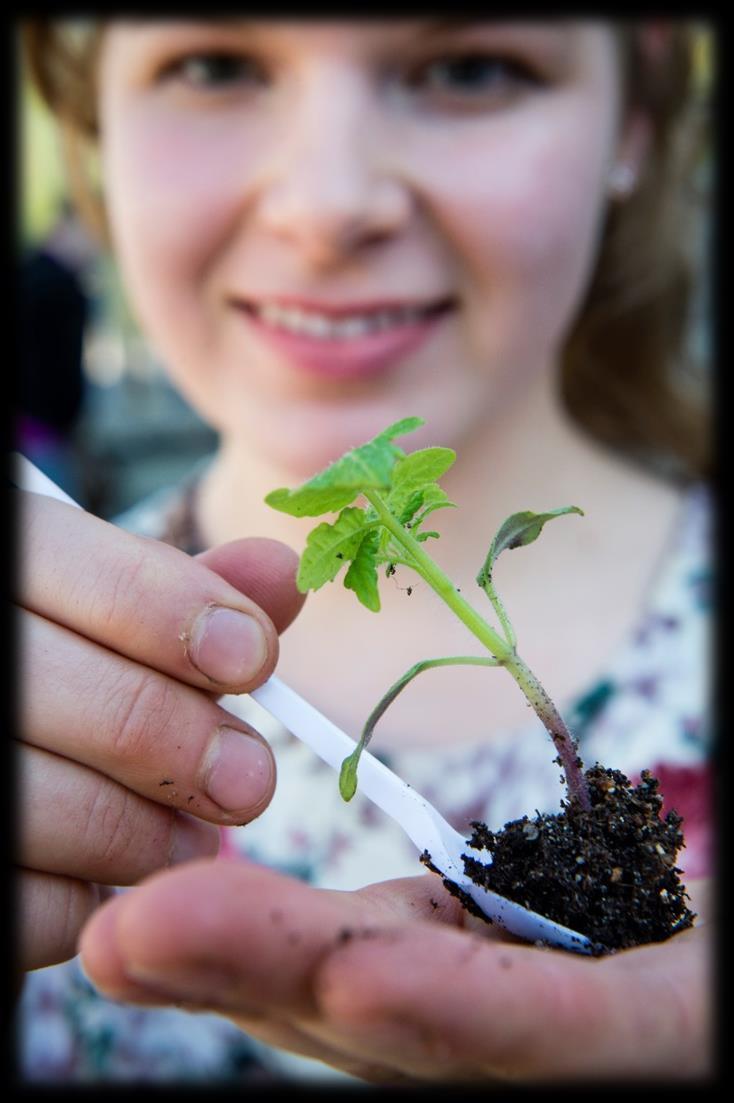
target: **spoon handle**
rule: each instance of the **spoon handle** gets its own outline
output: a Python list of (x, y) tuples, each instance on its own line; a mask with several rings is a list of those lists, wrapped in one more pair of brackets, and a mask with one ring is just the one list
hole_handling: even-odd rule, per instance
[[(459, 873), (451, 852), (467, 845), (463, 839), (423, 797), (366, 749), (360, 758), (359, 771), (359, 791), (398, 823), (421, 852), (428, 849), (433, 861), (448, 875)], [(344, 758), (353, 752), (356, 743), (352, 739), (275, 675), (271, 675), (267, 682), (251, 692), (250, 696), (295, 736), (310, 747), (317, 755), (338, 773)], [(236, 711), (236, 697), (220, 698), (220, 704)]]

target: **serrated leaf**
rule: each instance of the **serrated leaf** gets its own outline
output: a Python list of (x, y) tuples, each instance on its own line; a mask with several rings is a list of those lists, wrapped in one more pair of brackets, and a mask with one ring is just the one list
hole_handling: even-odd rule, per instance
[(556, 517), (572, 513), (576, 513), (583, 516), (583, 510), (575, 506), (569, 506), (542, 513), (527, 511), (519, 512), (512, 515), (503, 522), (492, 541), (486, 560), (477, 577), (477, 582), (482, 586), (492, 578), (492, 572), (496, 559), (502, 551), (509, 550), (532, 543), (536, 540), (546, 522)]
[(311, 531), (307, 539), (307, 544), (301, 557), (296, 581), (299, 591), (317, 590), (327, 582), (334, 579), (343, 566), (350, 562), (357, 552), (369, 523), (364, 510), (356, 507), (345, 507), (334, 523), (323, 522)]
[(393, 438), (417, 429), (424, 422), (419, 418), (407, 418), (393, 424), (370, 441), (348, 452), (301, 486), (295, 489), (279, 488), (266, 495), (265, 502), (273, 508), (295, 516), (315, 516), (339, 510), (350, 504), (365, 489), (390, 490), (394, 465), (406, 454), (391, 442)]
[(360, 601), (365, 607), (374, 612), (380, 612), (380, 604), (377, 569), (377, 552), (379, 540), (378, 533), (373, 530), (364, 535), (347, 573), (344, 580), (345, 588), (353, 590)]

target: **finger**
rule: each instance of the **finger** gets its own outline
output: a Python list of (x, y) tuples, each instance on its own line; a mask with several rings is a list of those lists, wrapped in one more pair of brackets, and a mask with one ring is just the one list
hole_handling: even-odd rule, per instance
[(17, 884), (16, 912), (23, 919), (18, 925), (16, 944), (17, 964), (23, 972), (56, 964), (75, 956), (79, 933), (84, 923), (101, 902), (109, 897), (110, 890), (86, 881), (20, 869)]
[(275, 785), (275, 762), (269, 746), (256, 732), (221, 708), (208, 694), (143, 667), (37, 615), (25, 612), (20, 618), (22, 731), (26, 742), (92, 768), (150, 800), (183, 809), (203, 819), (218, 823), (245, 823), (255, 818), (269, 804)]
[(92, 770), (41, 750), (26, 747), (21, 750), (19, 778), (22, 794), (19, 840), (19, 862), (28, 869), (112, 885), (131, 885), (157, 869), (197, 857), (215, 856), (219, 847), (219, 833), (216, 828), (181, 812), (154, 804)]
[(464, 1083), (479, 1081), (485, 1085), (505, 1082), (503, 1078), (495, 1076), (473, 1063), (458, 1064), (452, 1060), (452, 1053), (442, 1042), (397, 1017), (390, 1018), (386, 1016), (377, 1022), (358, 1027), (350, 1023), (341, 1024), (325, 1022), (321, 1017), (298, 1022), (299, 1037), (309, 1040), (315, 1056), (320, 1052), (330, 1055), (329, 1063), (346, 1071), (353, 1069), (364, 1069), (374, 1073), (379, 1070), (379, 1080), (383, 1083), (421, 1082)]
[(254, 537), (233, 541), (208, 550), (193, 557), (219, 575), (267, 612), (278, 634), (282, 634), (298, 614), (307, 597), (299, 591), (296, 585), (299, 556), (295, 551), (279, 541)]
[[(444, 891), (432, 874), (393, 882), (392, 898), (384, 889), (375, 893), (349, 893), (320, 890), (248, 861), (228, 862), (198, 862), (151, 877), (133, 892), (110, 903), (115, 922), (104, 922), (101, 911), (84, 930), (80, 946), (89, 977), (111, 997), (135, 1001), (149, 986), (173, 999), (188, 999), (256, 1018), (270, 1012), (288, 1018), (312, 1016), (317, 1009), (311, 985), (314, 971), (323, 955), (357, 930), (403, 921), (410, 914), (436, 916), (432, 903)], [(458, 902), (452, 901), (442, 913), (448, 922)]]
[[(230, 692), (247, 691), (265, 680), (275, 667), (278, 651), (277, 633), (267, 613), (217, 573), (169, 545), (131, 534), (65, 503), (36, 494), (20, 492), (20, 541), (24, 553), (20, 580), (22, 605), (142, 664), (205, 689)], [(277, 589), (281, 561), (272, 556), (270, 593)], [(290, 569), (286, 564), (283, 585), (291, 590)]]
[(612, 1078), (623, 1068), (626, 1075), (694, 1075), (701, 1074), (706, 1015), (703, 1007), (706, 970), (693, 931), (676, 936), (672, 958), (670, 944), (643, 947), (604, 959), (592, 959), (529, 946), (494, 943), (455, 929), (417, 925), (386, 936), (352, 940), (325, 957), (314, 978), (314, 989), (323, 1018), (332, 1028), (320, 1030), (326, 1041), (333, 1035), (365, 1060), (375, 1056), (416, 1076), (456, 1079), (558, 1080), (567, 1077)]
[(404, 1081), (405, 1077), (381, 1062), (372, 1060), (366, 1061), (346, 1051), (317, 1039), (310, 1034), (308, 1028), (301, 1023), (295, 1023), (270, 1018), (253, 1020), (234, 1015), (232, 1019), (248, 1035), (267, 1045), (319, 1061), (361, 1080), (387, 1085)]

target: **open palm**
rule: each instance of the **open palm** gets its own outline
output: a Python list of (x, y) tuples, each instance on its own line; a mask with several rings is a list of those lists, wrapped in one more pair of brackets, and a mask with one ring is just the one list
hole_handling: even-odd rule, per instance
[(696, 1079), (711, 1072), (711, 986), (706, 884), (689, 886), (698, 916), (695, 927), (664, 942), (593, 959), (520, 943), (466, 914), (432, 874), (379, 883), (351, 893), (318, 889), (250, 862), (209, 859), (155, 874), (140, 886), (105, 903), (89, 921), (81, 937), (82, 962), (89, 977), (108, 996), (136, 1004), (175, 1004), (222, 1013), (262, 1041), (318, 1059), (368, 1081), (518, 1082), (634, 1078)]

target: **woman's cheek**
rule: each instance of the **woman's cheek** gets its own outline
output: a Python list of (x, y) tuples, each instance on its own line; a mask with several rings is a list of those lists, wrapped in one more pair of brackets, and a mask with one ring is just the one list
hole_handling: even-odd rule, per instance
[(247, 187), (248, 150), (246, 141), (227, 142), (216, 119), (210, 136), (202, 128), (204, 123), (181, 125), (166, 115), (158, 117), (153, 109), (149, 118), (134, 115), (110, 129), (115, 138), (105, 152), (104, 167), (106, 181), (110, 181), (109, 202), (114, 234), (121, 260), (132, 282), (132, 293), (140, 284), (143, 300), (150, 292), (149, 283), (153, 277), (181, 287), (188, 281), (199, 281), (230, 238), (242, 204), (243, 189)]
[(516, 166), (511, 183), (499, 177), (488, 183), (486, 191), (463, 205), (460, 213), (461, 225), (457, 230), (465, 240), (465, 254), (473, 277), (470, 283), (484, 301), (486, 309), (474, 311), (480, 341), (512, 345), (521, 360), (529, 346), (541, 344), (550, 351), (565, 334), (585, 292), (596, 257), (603, 206), (597, 175), (589, 164), (577, 165), (551, 151), (544, 157), (535, 158), (529, 167)]

